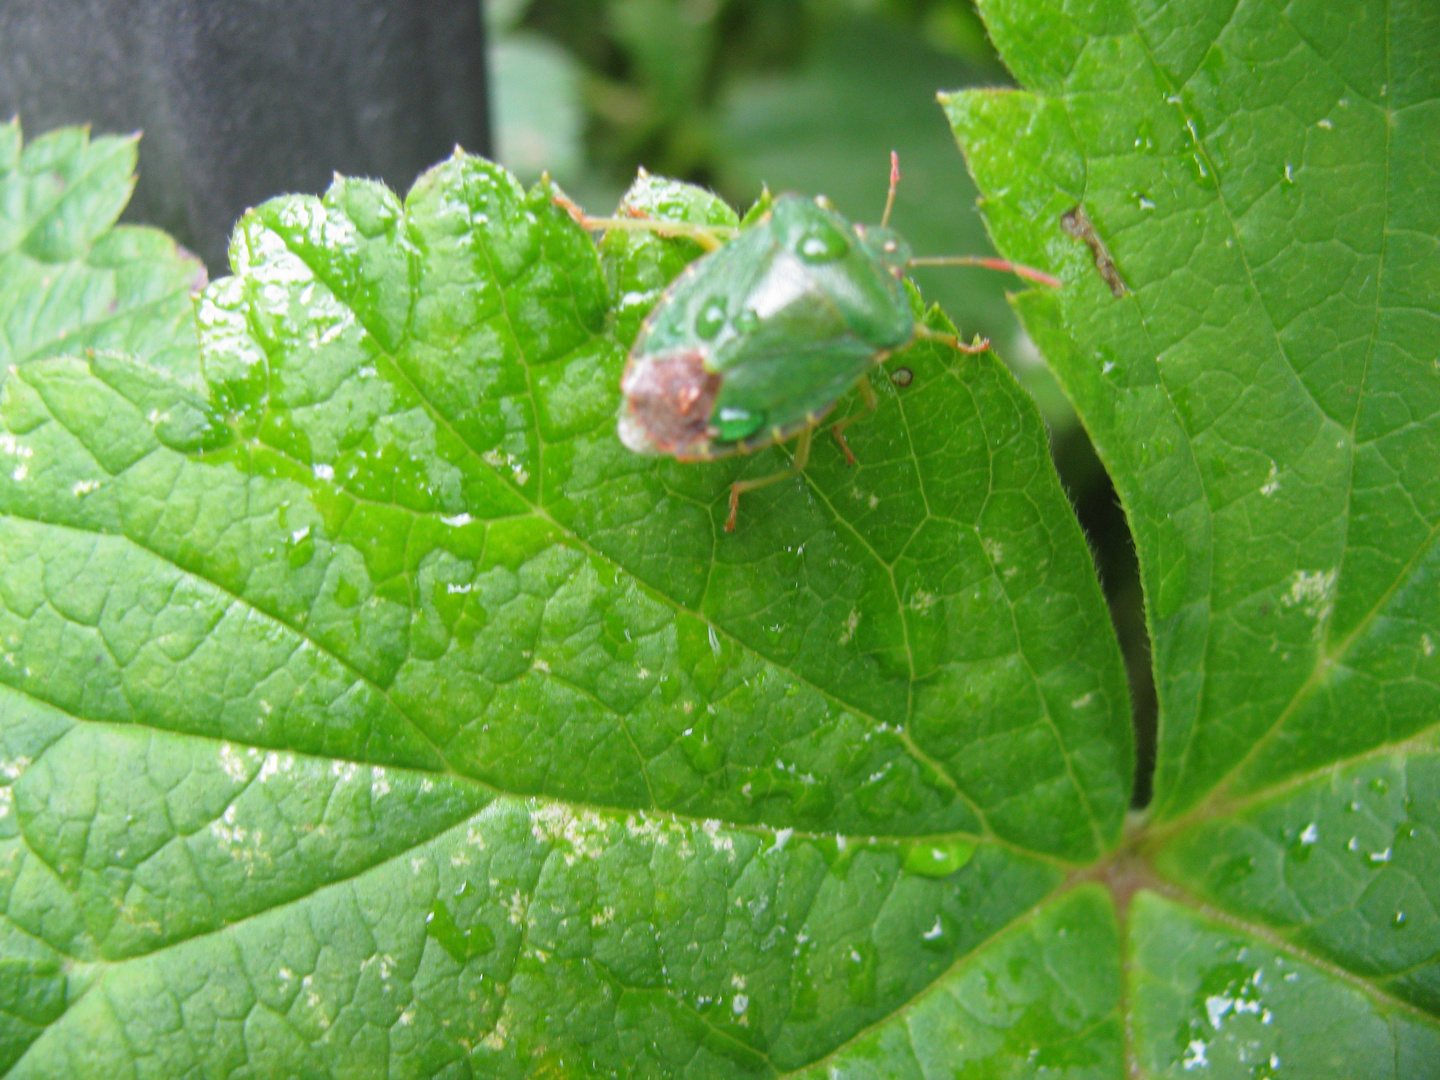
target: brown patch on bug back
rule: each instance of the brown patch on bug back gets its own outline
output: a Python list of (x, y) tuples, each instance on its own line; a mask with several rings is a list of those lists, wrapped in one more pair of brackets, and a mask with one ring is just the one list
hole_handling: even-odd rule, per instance
[(710, 421), (722, 380), (720, 375), (705, 369), (703, 352), (692, 349), (632, 360), (622, 380), (621, 388), (631, 415), (658, 452), (672, 455), (682, 460), (709, 457), (708, 446), (715, 434)]

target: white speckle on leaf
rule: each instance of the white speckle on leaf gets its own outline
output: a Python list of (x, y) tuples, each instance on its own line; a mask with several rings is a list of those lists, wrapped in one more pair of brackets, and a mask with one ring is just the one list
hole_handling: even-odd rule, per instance
[(0, 432), (0, 451), (15, 457), (24, 459), (33, 457), (33, 448), (17, 440), (14, 435), (8, 432)]
[(520, 461), (511, 453), (492, 448), (481, 455), (483, 461), (497, 469), (508, 468), (517, 484), (523, 486), (528, 482), (529, 474)]
[(13, 759), (0, 759), (0, 776), (8, 782), (12, 782), (18, 779), (32, 763), (31, 758), (25, 755), (18, 755)]
[(847, 617), (841, 634), (839, 640), (839, 645), (846, 645), (852, 640), (856, 632), (860, 619), (860, 615), (858, 611), (852, 608)]
[(1208, 1068), (1208, 1061), (1206, 1055), (1208, 1046), (1204, 1041), (1196, 1039), (1189, 1042), (1186, 1048), (1184, 1057), (1181, 1064), (1183, 1069), (1188, 1072), (1200, 1068)]
[(1272, 462), (1266, 482), (1260, 488), (1260, 494), (1267, 496), (1273, 495), (1279, 489), (1278, 470), (1276, 465)]
[(227, 742), (220, 745), (219, 763), (222, 770), (233, 782), (244, 782), (248, 777), (248, 771), (246, 763), (231, 744)]
[(1316, 635), (1332, 612), (1337, 573), (1335, 569), (1321, 571), (1296, 570), (1292, 576), (1289, 589), (1280, 601), (1283, 607), (1301, 607), (1305, 614), (1317, 622)]
[(1424, 656), (1428, 657), (1434, 654), (1435, 650), (1435, 645), (1429, 633), (1422, 633), (1420, 641), (1422, 651)]
[(467, 525), (473, 520), (470, 514), (464, 512), (448, 517), (442, 517), (441, 522), (447, 526), (456, 527)]
[(793, 834), (793, 828), (783, 828), (776, 831), (774, 835), (774, 843), (771, 850), (777, 852), (782, 851)]
[(743, 1014), (748, 1008), (749, 1000), (748, 995), (742, 994), (736, 994), (732, 1003), (733, 1012), (737, 1015)]
[(96, 480), (83, 480), (75, 483), (72, 488), (72, 494), (77, 497), (86, 495), (97, 489), (100, 485), (100, 481)]
[(943, 933), (943, 927), (941, 917), (937, 914), (934, 924), (931, 929), (922, 935), (923, 939), (928, 941), (938, 939)]
[(353, 762), (337, 760), (331, 762), (330, 774), (344, 783), (352, 782), (358, 771), (358, 765)]
[(514, 890), (506, 901), (507, 915), (509, 922), (513, 925), (519, 926), (523, 923), (528, 899), (518, 890)]
[(937, 600), (933, 594), (923, 590), (917, 590), (911, 595), (908, 605), (911, 610), (922, 614), (927, 612), (936, 604)]
[(384, 767), (372, 767), (371, 790), (372, 798), (380, 798), (390, 794), (391, 788)]
[(1312, 845), (1317, 842), (1319, 836), (1317, 823), (1311, 822), (1306, 827), (1299, 836), (1299, 840), (1304, 846)]
[(717, 819), (706, 819), (702, 825), (702, 831), (710, 841), (713, 849), (717, 851), (733, 852), (734, 848), (733, 838), (722, 832), (722, 823)]
[(497, 1051), (503, 1050), (508, 1039), (508, 1027), (506, 1023), (506, 1018), (503, 1014), (497, 1021), (493, 1030), (481, 1040), (482, 1045), (489, 1049)]
[(1090, 691), (1072, 700), (1070, 704), (1072, 709), (1080, 709), (1090, 704), (1094, 697), (1094, 692)]
[(313, 465), (312, 471), (315, 478), (324, 481), (329, 481), (334, 479), (335, 472), (332, 465), (323, 463), (317, 463)]
[(1316, 126), (1324, 130), (1329, 130), (1333, 129), (1333, 122), (1328, 118), (1322, 118), (1316, 122)]

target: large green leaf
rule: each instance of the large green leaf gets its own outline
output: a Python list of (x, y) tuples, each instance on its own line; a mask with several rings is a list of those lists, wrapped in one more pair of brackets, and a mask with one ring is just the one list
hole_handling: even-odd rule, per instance
[[(729, 482), (783, 467), (784, 451), (700, 466), (630, 456), (613, 434), (619, 372), (639, 319), (697, 248), (627, 232), (597, 248), (542, 187), (527, 191), (497, 167), (457, 154), (400, 199), (372, 182), (339, 179), (323, 199), (285, 198), (247, 215), (232, 247), (235, 272), (202, 296), (200, 357), (177, 345), (179, 278), (129, 338), (96, 336), (94, 305), (51, 303), (10, 363), (0, 419), (0, 1061), (8, 1076), (847, 1076), (1440, 1076), (1440, 793), (1435, 522), (1440, 513), (1440, 213), (1426, 185), (1440, 163), (1440, 24), (1423, 1), (1329, 7), (996, 3), (984, 6), (996, 43), (1027, 90), (971, 93), (947, 101), (1003, 252), (1060, 272), (1067, 286), (1017, 303), (1104, 453), (1137, 530), (1163, 715), (1155, 805), (1122, 833), (1130, 758), (1123, 676), (1084, 545), (1050, 468), (1039, 416), (998, 362), (918, 346), (895, 360), (915, 373), (851, 433), (858, 469), (822, 439), (802, 477), (745, 496), (737, 533), (722, 533)], [(128, 188), (128, 164), (58, 215), (78, 242), (46, 256), (89, 267)], [(646, 178), (629, 195), (629, 211), (724, 223), (734, 214), (696, 190)], [(0, 181), (14, 236), (41, 236), (44, 207), (22, 194), (37, 170), (9, 169)], [(57, 176), (85, 174), (85, 140), (70, 132), (42, 141)], [(37, 291), (33, 245), (0, 275), (16, 311)], [(106, 263), (118, 282), (147, 262)]]
[[(851, 429), (858, 469), (827, 439), (801, 478), (745, 496), (737, 533), (722, 532), (730, 481), (783, 466), (782, 450), (701, 467), (635, 457), (615, 437), (619, 372), (637, 317), (695, 252), (684, 243), (619, 235), (601, 252), (543, 186), (526, 192), (500, 168), (459, 154), (422, 178), (403, 203), (377, 183), (339, 179), (323, 199), (285, 197), (246, 215), (231, 246), (235, 272), (200, 298), (202, 386), (167, 365), (107, 350), (18, 364), (0, 402), (3, 448), (29, 465), (0, 475), (0, 737), (1, 1055), (9, 1076), (772, 1075), (870, 1054), (867, 1040), (901, 1034), (912, 1011), (960, 1029), (1003, 1026), (974, 1003), (1033, 1017), (1013, 1039), (1118, 1061), (1118, 976), (1112, 919), (1098, 890), (1056, 892), (1117, 842), (1130, 784), (1124, 675), (1084, 544), (1050, 466), (1040, 417), (999, 362), (928, 345), (906, 352), (909, 386), (882, 385), (880, 413)], [(646, 179), (630, 196), (637, 209), (718, 221), (731, 214), (693, 190)], [(1098, 966), (1081, 994), (1066, 988), (1072, 973)]]
[[(1137, 846), (1163, 900), (1137, 899), (1128, 928), (1136, 1058), (1143, 1073), (1174, 1075), (1203, 1066), (1223, 1074), (1440, 1076), (1440, 754), (1440, 546), (1440, 200), (1440, 9), (1427, 0), (1354, 3), (1068, 2), (1048, 11), (1018, 0), (982, 4), (999, 50), (1028, 91), (956, 94), (945, 102), (985, 199), (986, 216), (1001, 251), (1061, 272), (1065, 290), (1019, 298), (1024, 322), (1056, 369), (1114, 477), (1134, 528), (1144, 581), (1162, 715), (1154, 806)], [(1094, 251), (1109, 252), (1124, 295), (1114, 295)]]
[(197, 340), (190, 294), (206, 285), (204, 265), (159, 230), (132, 226), (112, 227), (131, 194), (136, 157), (136, 139), (107, 137), (91, 140), (84, 129), (59, 129), (22, 148), (20, 124), (14, 120), (0, 125), (0, 327), (0, 382), (13, 363), (91, 348), (121, 349), (189, 376), (197, 370)]

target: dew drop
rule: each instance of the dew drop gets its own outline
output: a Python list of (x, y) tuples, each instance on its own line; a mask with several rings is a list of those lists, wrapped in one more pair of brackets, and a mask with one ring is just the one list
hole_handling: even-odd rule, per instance
[(755, 330), (760, 324), (760, 318), (756, 312), (750, 309), (744, 309), (737, 317), (735, 321), (736, 328), (743, 333), (749, 332)]
[(873, 1005), (877, 998), (878, 950), (872, 942), (862, 941), (851, 946), (844, 955), (846, 971), (847, 995), (852, 1006)]
[(1407, 920), (1406, 914), (1402, 911), (1397, 911), (1393, 917), (1391, 922), (1393, 930), (1401, 930), (1406, 926)]
[(947, 877), (967, 864), (974, 854), (975, 846), (970, 840), (955, 839), (936, 841), (917, 841), (906, 844), (902, 852), (902, 863), (906, 871), (930, 878)]
[(720, 408), (717, 418), (718, 436), (721, 442), (732, 442), (741, 440), (753, 434), (762, 426), (764, 419), (763, 414), (734, 406)]
[(727, 312), (723, 302), (713, 298), (705, 304), (695, 319), (694, 329), (697, 335), (703, 340), (712, 340), (725, 324)]
[(848, 242), (839, 230), (827, 225), (819, 225), (810, 229), (801, 239), (798, 248), (798, 253), (804, 261), (815, 264), (831, 262), (843, 257), (849, 250)]

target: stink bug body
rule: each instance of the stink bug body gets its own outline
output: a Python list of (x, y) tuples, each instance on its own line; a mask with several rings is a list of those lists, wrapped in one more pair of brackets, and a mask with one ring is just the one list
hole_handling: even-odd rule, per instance
[[(847, 391), (858, 386), (869, 412), (877, 402), (866, 373), (918, 337), (939, 338), (968, 353), (983, 350), (987, 343), (966, 344), (949, 335), (938, 335), (915, 322), (903, 283), (905, 269), (923, 262), (991, 265), (1055, 285), (1059, 282), (1035, 271), (988, 259), (915, 260), (903, 239), (885, 226), (899, 174), (892, 155), (891, 189), (883, 225), (869, 228), (849, 222), (824, 200), (783, 195), (740, 234), (691, 264), (667, 290), (642, 325), (623, 374), (619, 437), (635, 452), (668, 455), (682, 461), (703, 461), (749, 452), (799, 437), (790, 471), (732, 484), (726, 531), (734, 530), (740, 494), (798, 473), (807, 462), (813, 431)], [(663, 222), (588, 221), (594, 227), (654, 228), (656, 232), (679, 231)], [(848, 460), (854, 461), (842, 432), (854, 415), (832, 428)], [(704, 240), (703, 231), (690, 227), (682, 235)]]

